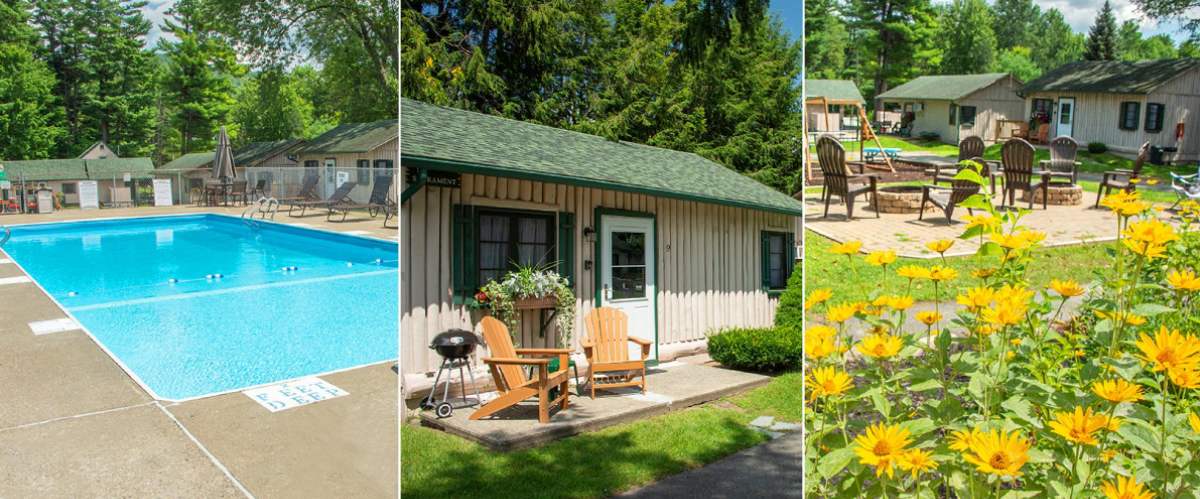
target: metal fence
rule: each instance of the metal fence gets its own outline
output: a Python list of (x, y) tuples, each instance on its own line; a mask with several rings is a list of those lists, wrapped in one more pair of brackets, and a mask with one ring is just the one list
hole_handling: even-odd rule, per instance
[[(349, 194), (351, 200), (363, 203), (368, 202), (377, 182), (390, 182), (393, 171), (384, 169), (331, 167), (313, 167), (252, 167), (239, 171), (242, 177), (237, 180), (246, 180), (250, 198), (260, 197), (293, 198), (305, 196), (317, 199), (328, 199), (345, 182), (354, 182), (355, 186)], [(171, 179), (175, 204), (203, 204), (204, 185), (213, 181), (210, 175), (203, 173), (159, 172), (154, 177)], [(302, 192), (309, 177), (316, 179), (309, 192)]]

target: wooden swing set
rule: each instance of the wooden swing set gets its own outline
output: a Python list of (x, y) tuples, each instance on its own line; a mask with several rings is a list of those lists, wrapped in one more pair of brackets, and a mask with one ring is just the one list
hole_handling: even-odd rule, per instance
[[(830, 122), (831, 116), (830, 105), (840, 105), (855, 106), (858, 115), (860, 128), (859, 153), (860, 161), (864, 156), (864, 142), (868, 140), (874, 140), (889, 170), (894, 173), (896, 171), (889, 157), (884, 151), (884, 147), (871, 126), (862, 103), (857, 100), (845, 99), (831, 99), (825, 96), (814, 96), (805, 99), (805, 109), (810, 104), (819, 104), (823, 107), (826, 130), (833, 130), (835, 125)], [(802, 146), (809, 160), (805, 162), (805, 168), (806, 180), (813, 180), (812, 171), (812, 158), (808, 156), (809, 148), (807, 131), (802, 138)], [(840, 120), (837, 125), (840, 129)]]

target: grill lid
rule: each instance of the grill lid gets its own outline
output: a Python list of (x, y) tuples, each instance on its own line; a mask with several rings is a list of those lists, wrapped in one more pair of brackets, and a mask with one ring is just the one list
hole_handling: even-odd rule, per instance
[(436, 348), (442, 346), (454, 346), (477, 345), (481, 343), (479, 339), (473, 332), (461, 329), (451, 329), (437, 335), (431, 340), (430, 348)]

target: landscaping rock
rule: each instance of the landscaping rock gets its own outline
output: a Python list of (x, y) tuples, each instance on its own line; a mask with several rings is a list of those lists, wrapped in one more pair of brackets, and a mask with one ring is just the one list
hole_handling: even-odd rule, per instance
[(785, 422), (777, 422), (772, 425), (769, 429), (772, 431), (781, 432), (789, 432), (800, 431), (802, 427), (800, 424)]
[(774, 421), (774, 417), (768, 416), (760, 416), (755, 419), (749, 423), (750, 426), (764, 429), (769, 428), (773, 425)]

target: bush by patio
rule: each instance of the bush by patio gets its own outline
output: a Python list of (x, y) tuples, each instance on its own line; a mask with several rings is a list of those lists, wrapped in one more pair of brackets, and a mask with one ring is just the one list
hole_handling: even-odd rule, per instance
[(774, 372), (797, 368), (801, 365), (803, 354), (803, 345), (801, 329), (797, 327), (776, 327), (774, 328), (739, 328), (720, 331), (708, 336), (708, 352), (711, 357), (726, 367), (753, 371)]
[(1107, 152), (1108, 149), (1105, 143), (1099, 142), (1090, 142), (1087, 146), (1087, 151), (1092, 154), (1101, 154)]

